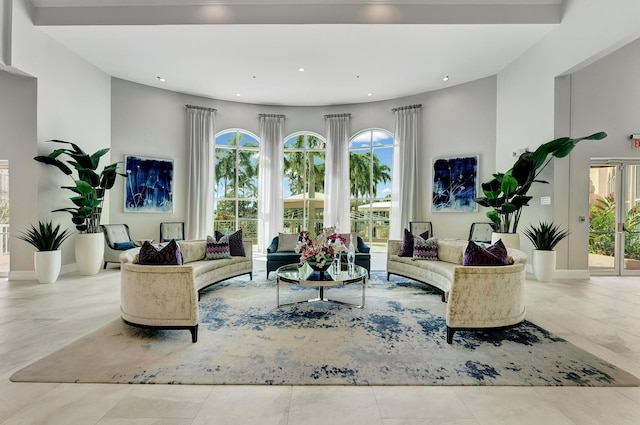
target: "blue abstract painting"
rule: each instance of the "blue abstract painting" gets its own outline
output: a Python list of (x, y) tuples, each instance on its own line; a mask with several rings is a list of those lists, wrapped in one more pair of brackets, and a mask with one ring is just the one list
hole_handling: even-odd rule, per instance
[(127, 175), (125, 182), (124, 212), (169, 213), (173, 213), (173, 160), (142, 157), (130, 155), (125, 155), (125, 171)]
[(435, 159), (433, 167), (433, 179), (432, 212), (476, 212), (478, 208), (477, 204), (474, 200), (477, 194), (478, 155), (474, 156), (443, 158)]

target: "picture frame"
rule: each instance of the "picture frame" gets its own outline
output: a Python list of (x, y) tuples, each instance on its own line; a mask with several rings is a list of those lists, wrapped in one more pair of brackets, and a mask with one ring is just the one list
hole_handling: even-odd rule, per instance
[(435, 158), (433, 164), (432, 212), (478, 212), (478, 204), (473, 200), (477, 197), (478, 189), (478, 171), (479, 155), (470, 155), (468, 156), (458, 156), (439, 158)]
[(161, 213), (173, 213), (173, 179), (174, 169), (173, 160), (132, 155), (125, 155), (125, 171), (127, 177), (124, 181), (125, 188), (124, 193), (124, 212)]

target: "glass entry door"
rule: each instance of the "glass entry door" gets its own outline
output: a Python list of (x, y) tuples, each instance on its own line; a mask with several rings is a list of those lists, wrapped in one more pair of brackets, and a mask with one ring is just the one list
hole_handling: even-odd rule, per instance
[(590, 223), (589, 244), (589, 269), (593, 274), (640, 275), (640, 160), (595, 160), (591, 162), (590, 175), (589, 214)]

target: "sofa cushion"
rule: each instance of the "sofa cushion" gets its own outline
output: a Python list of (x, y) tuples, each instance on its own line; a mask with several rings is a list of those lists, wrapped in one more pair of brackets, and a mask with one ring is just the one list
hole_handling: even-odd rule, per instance
[[(235, 232), (229, 235), (228, 234), (230, 252), (231, 256), (246, 256), (242, 236), (242, 229), (240, 229)], [(215, 233), (215, 238), (220, 239), (225, 234), (216, 230)]]
[(177, 241), (177, 242), (182, 254), (184, 264), (204, 259), (206, 251), (206, 240), (191, 240), (187, 241), (183, 240)]
[(417, 234), (414, 238), (413, 260), (438, 260), (438, 243), (437, 238), (433, 238), (425, 239)]
[(205, 260), (214, 260), (226, 258), (231, 258), (229, 243), (229, 236), (224, 235), (217, 240), (211, 236), (207, 236)]
[(299, 234), (279, 233), (278, 238), (278, 243), (277, 252), (295, 252), (295, 250), (299, 240)]
[(149, 241), (145, 241), (141, 248), (140, 248), (138, 260), (139, 264), (146, 265), (183, 265), (183, 260), (179, 245), (173, 240), (166, 245), (165, 247), (159, 248), (154, 247)]
[(496, 242), (495, 244), (487, 248), (483, 248), (472, 241), (470, 241), (465, 250), (463, 261), (463, 266), (500, 266), (508, 264), (508, 259), (506, 253), (506, 249), (501, 241)]
[(456, 264), (463, 264), (463, 257), (465, 246), (468, 242), (465, 240), (458, 240), (454, 239), (448, 240), (444, 240), (440, 239), (438, 242), (438, 258), (442, 261), (448, 262)]

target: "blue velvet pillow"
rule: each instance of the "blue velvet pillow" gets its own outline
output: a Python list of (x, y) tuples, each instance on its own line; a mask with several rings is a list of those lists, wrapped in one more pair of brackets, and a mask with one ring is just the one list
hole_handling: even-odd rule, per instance
[[(241, 256), (245, 257), (246, 255), (243, 242), (242, 235), (242, 229), (240, 229), (235, 232), (229, 235), (228, 236), (230, 252), (230, 256)], [(219, 231), (215, 231), (215, 238), (219, 240), (224, 234)]]
[(471, 241), (470, 240), (464, 253), (463, 262), (463, 266), (501, 266), (509, 264), (506, 248), (500, 239), (499, 241), (489, 247), (484, 248)]
[(113, 245), (114, 249), (119, 250), (125, 250), (130, 249), (135, 247), (135, 245), (134, 243), (130, 241), (125, 241), (127, 242), (115, 242)]
[(145, 241), (140, 249), (138, 263), (145, 265), (182, 265), (183, 261), (182, 254), (176, 241), (172, 240), (165, 247), (159, 248), (154, 247), (149, 241)]

